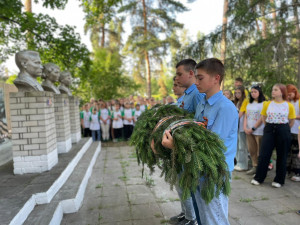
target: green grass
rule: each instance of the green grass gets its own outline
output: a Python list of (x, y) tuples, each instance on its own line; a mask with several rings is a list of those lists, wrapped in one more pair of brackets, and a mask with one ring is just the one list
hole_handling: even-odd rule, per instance
[(269, 200), (269, 198), (267, 197), (262, 196), (261, 199), (262, 200)]
[(117, 177), (121, 180), (124, 181), (124, 182), (129, 180), (129, 178), (125, 175), (126, 176)]
[(163, 216), (159, 213), (158, 213), (154, 215), (156, 218), (161, 218)]
[(136, 151), (133, 151), (129, 156), (129, 158), (137, 158)]
[(165, 219), (163, 219), (159, 221), (161, 222), (159, 223), (164, 224), (169, 222), (169, 220)]
[(161, 197), (161, 199), (160, 197), (157, 201), (157, 203), (164, 203), (168, 202), (168, 200)]
[(242, 179), (242, 178), (238, 176), (234, 176), (233, 179), (236, 180)]
[(178, 198), (169, 198), (167, 199), (171, 202), (180, 201), (180, 199)]
[(278, 214), (284, 215), (283, 214), (294, 212), (298, 210), (296, 209), (286, 209), (288, 210), (283, 210), (278, 212)]
[(101, 188), (104, 186), (102, 184), (98, 184), (96, 187), (96, 189)]
[(121, 162), (121, 166), (124, 170), (125, 167), (129, 167), (129, 165), (130, 165), (128, 161), (121, 161), (120, 164)]
[(98, 216), (98, 221), (100, 222), (103, 217), (100, 215), (100, 212)]
[(252, 199), (248, 198), (242, 198), (241, 197), (240, 202), (244, 202), (248, 203), (254, 201)]
[(153, 179), (147, 175), (145, 177), (146, 182), (146, 186), (151, 187), (155, 186), (155, 183)]

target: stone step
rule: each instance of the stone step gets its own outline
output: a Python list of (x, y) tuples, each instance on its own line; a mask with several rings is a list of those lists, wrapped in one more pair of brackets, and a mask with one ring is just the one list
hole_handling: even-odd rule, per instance
[(24, 224), (26, 225), (39, 224), (51, 224), (55, 225), (60, 224), (64, 213), (73, 213), (78, 211), (82, 204), (87, 184), (92, 172), (94, 165), (99, 154), (101, 150), (101, 142), (94, 142), (85, 153), (80, 161), (68, 179), (51, 201), (50, 203), (41, 205), (37, 205), (28, 217)]
[(91, 137), (90, 139), (84, 138), (77, 144), (73, 146), (69, 153), (61, 154), (59, 156), (58, 164), (49, 171), (37, 174), (13, 175), (12, 168), (0, 167), (0, 176), (4, 179), (4, 184), (0, 185), (0, 224), (8, 224), (12, 225), (23, 224), (24, 222), (37, 204), (44, 204), (49, 203), (67, 180), (76, 166), (92, 143)]

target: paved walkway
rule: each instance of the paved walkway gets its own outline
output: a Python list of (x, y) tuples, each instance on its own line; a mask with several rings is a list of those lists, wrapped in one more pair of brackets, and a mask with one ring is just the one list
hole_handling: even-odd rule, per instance
[[(165, 183), (163, 179), (159, 177), (159, 169), (150, 177), (148, 170), (145, 170), (145, 176), (141, 179), (141, 166), (137, 166), (136, 157), (132, 147), (115, 145), (112, 147), (107, 147), (103, 146), (95, 166), (86, 191), (86, 196), (82, 207), (78, 213), (65, 215), (62, 224), (83, 225), (109, 224), (114, 225), (150, 225), (168, 224), (168, 218), (180, 212), (180, 204), (176, 192), (169, 189), (169, 185)], [(264, 184), (258, 187), (250, 184), (251, 177), (242, 172), (233, 172), (232, 189), (229, 205), (229, 215), (231, 224), (259, 224), (265, 225), (272, 224), (282, 224), (289, 225), (300, 224), (300, 216), (294, 212), (300, 209), (300, 184), (287, 180), (285, 186), (279, 189), (271, 188), (271, 182), (275, 171), (271, 171)]]

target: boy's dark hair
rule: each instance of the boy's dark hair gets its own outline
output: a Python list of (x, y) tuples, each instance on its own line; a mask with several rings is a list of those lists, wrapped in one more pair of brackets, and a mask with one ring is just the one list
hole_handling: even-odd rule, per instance
[(184, 65), (182, 66), (184, 66), (184, 70), (188, 72), (188, 71), (192, 70), (193, 71), (195, 70), (196, 62), (192, 59), (184, 59), (182, 60), (176, 64), (176, 69), (180, 66)]
[[(252, 89), (256, 89), (259, 93), (259, 96), (257, 100), (259, 104), (260, 103), (262, 102), (265, 101), (265, 96), (263, 94), (261, 87), (258, 85), (254, 85), (250, 88)], [(250, 97), (249, 102), (252, 103), (253, 103), (254, 100), (250, 92)]]
[(219, 59), (215, 58), (210, 58), (203, 60), (196, 65), (195, 69), (202, 69), (206, 71), (206, 73), (210, 75), (211, 76), (218, 75), (220, 76), (220, 80), (219, 83), (221, 84), (222, 81), (224, 77), (224, 66), (222, 62)]
[(235, 79), (235, 81), (242, 82), (243, 84), (243, 79), (240, 77), (239, 77)]

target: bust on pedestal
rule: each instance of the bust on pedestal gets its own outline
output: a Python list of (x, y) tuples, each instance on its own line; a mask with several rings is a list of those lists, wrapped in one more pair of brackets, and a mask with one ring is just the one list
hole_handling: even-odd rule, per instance
[(17, 53), (16, 52), (15, 59), (16, 63), (20, 71), (17, 78), (14, 81), (15, 86), (18, 88), (19, 92), (41, 91), (44, 91), (42, 87), (39, 82), (35, 79), (41, 76), (43, 67), (42, 66), (40, 57), (38, 52), (26, 50), (27, 51), (21, 51)]
[(56, 86), (55, 87), (54, 82), (56, 82), (59, 80), (60, 74), (60, 69), (56, 64), (52, 63), (48, 63), (44, 65), (44, 66), (42, 78), (44, 78), (45, 79), (42, 84), (43, 89), (46, 91), (53, 92), (56, 94), (60, 94), (60, 92)]
[(71, 83), (71, 79), (72, 79), (71, 75), (69, 71), (64, 71), (62, 72), (61, 72), (59, 80), (61, 84), (59, 87), (59, 91), (63, 94), (67, 94), (68, 96), (72, 96), (72, 94), (70, 90), (69, 91), (69, 87)]

